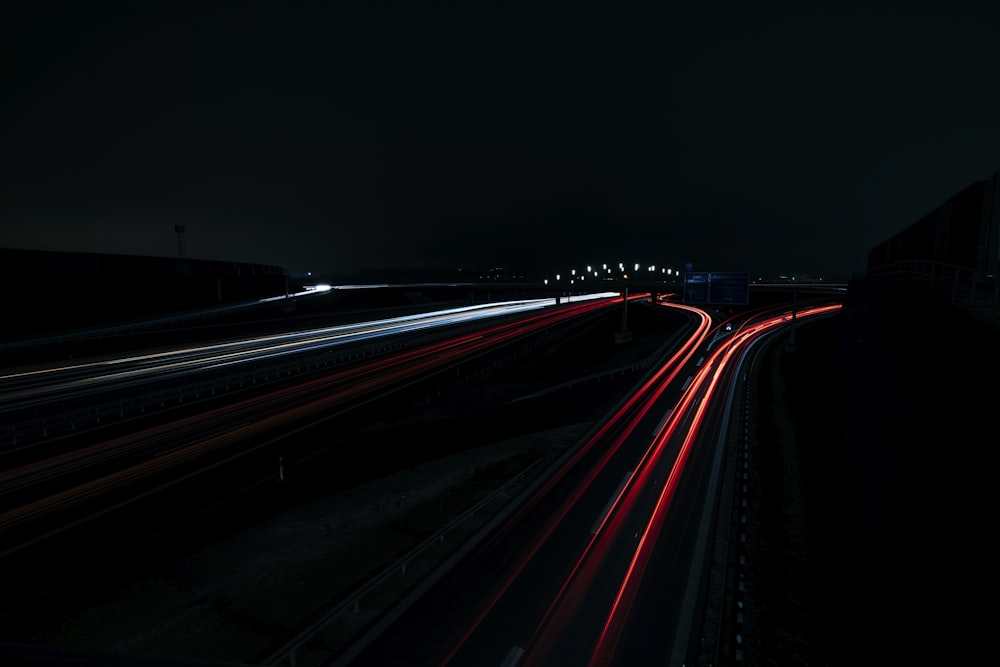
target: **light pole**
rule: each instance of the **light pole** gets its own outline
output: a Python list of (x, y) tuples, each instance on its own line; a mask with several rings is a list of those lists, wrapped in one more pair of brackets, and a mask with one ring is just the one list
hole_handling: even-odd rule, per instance
[(794, 352), (796, 348), (795, 334), (795, 330), (797, 311), (797, 285), (792, 287), (792, 297), (793, 295), (789, 338), (786, 342), (786, 352)]
[[(615, 343), (626, 343), (632, 341), (632, 334), (627, 327), (628, 290), (628, 284), (623, 282), (622, 296), (623, 300), (622, 319), (622, 326), (620, 331), (615, 333)], [(627, 276), (625, 276), (625, 280), (627, 280)]]
[(175, 225), (175, 230), (177, 237), (178, 258), (182, 260), (184, 256), (183, 239), (183, 235), (185, 231), (185, 226), (181, 224)]

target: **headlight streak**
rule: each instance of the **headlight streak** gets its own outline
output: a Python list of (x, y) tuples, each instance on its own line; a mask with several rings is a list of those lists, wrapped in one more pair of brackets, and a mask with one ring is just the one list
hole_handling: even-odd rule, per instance
[[(390, 359), (377, 359), (361, 368), (352, 368), (330, 376), (315, 379), (259, 397), (246, 399), (230, 405), (188, 417), (164, 426), (154, 426), (134, 434), (79, 449), (45, 460), (32, 463), (0, 473), (0, 490), (4, 493), (79, 469), (87, 468), (106, 460), (116, 459), (134, 450), (148, 449), (167, 439), (184, 441), (191, 436), (211, 437), (210, 428), (230, 430), (227, 424), (241, 416), (260, 418), (261, 406), (279, 397), (288, 403), (334, 387), (351, 383), (351, 388), (333, 396), (342, 400), (351, 396), (371, 383), (371, 377), (379, 377), (405, 364), (416, 364), (422, 358), (435, 358), (451, 349), (481, 341), (484, 336), (471, 334), (433, 344), (425, 348)], [(425, 362), (418, 368), (426, 369)]]
[[(7, 530), (68, 506), (246, 439), (276, 430), (283, 425), (306, 421), (349, 401), (371, 395), (390, 387), (395, 389), (438, 367), (470, 356), (513, 337), (533, 332), (564, 319), (616, 305), (609, 302), (581, 302), (565, 310), (541, 314), (527, 320), (497, 325), (489, 329), (430, 344), (338, 373), (146, 430), (140, 433), (120, 438), (0, 473), (0, 490), (4, 494), (120, 458), (126, 454), (146, 452), (151, 458), (23, 504), (0, 514), (0, 530)], [(266, 445), (269, 441), (241, 450), (239, 456)], [(23, 542), (0, 554), (5, 555), (32, 543)], [(236, 428), (228, 426), (232, 421), (252, 421)], [(324, 391), (326, 395), (299, 403), (303, 399)], [(163, 443), (170, 443), (170, 447), (163, 451)]]
[[(21, 522), (15, 515), (24, 511), (24, 521), (96, 495), (116, 485), (132, 483), (205, 454), (327, 411), (346, 401), (399, 385), (426, 371), (484, 349), (489, 344), (524, 332), (513, 325), (499, 325), (486, 336), (477, 334), (413, 351), (415, 356), (393, 355), (392, 360), (375, 360), (363, 366), (202, 415), (209, 420), (224, 417), (231, 424), (241, 409), (254, 421), (227, 428), (220, 424), (217, 433), (207, 433), (197, 421), (185, 424), (156, 427), (133, 436), (94, 447), (109, 452), (108, 460), (120, 454), (122, 446), (148, 450), (153, 459), (115, 472), (0, 515), (0, 530)], [(711, 402), (706, 398), (715, 390), (738, 347), (753, 337), (788, 323), (788, 313), (727, 331), (726, 341), (705, 360), (674, 408), (668, 411), (654, 432), (653, 440), (604, 513), (594, 534), (561, 587), (558, 596), (546, 612), (538, 635), (528, 644), (527, 661), (538, 661), (540, 647), (566, 624), (586, 593), (586, 581), (592, 580), (624, 524), (626, 515), (634, 511), (639, 491), (652, 479), (653, 469), (686, 418), (691, 422), (639, 539), (595, 647), (591, 664), (605, 664), (613, 659), (617, 643), (646, 570), (687, 459), (696, 444), (698, 431)], [(653, 374), (616, 414), (618, 434), (612, 438), (614, 428), (609, 421), (585, 446), (590, 450), (600, 441), (612, 439), (595, 470), (603, 466), (667, 388), (674, 383), (683, 366), (693, 358), (698, 343), (704, 343), (709, 331), (707, 316), (694, 339)], [(555, 519), (528, 551), (517, 572), (524, 568), (597, 472), (577, 487), (579, 491), (563, 505)], [(292, 408), (276, 407), (273, 414), (261, 410), (274, 398), (299, 400), (350, 381), (357, 380), (350, 386)], [(477, 616), (481, 620), (518, 575), (514, 574), (501, 583), (502, 589)], [(191, 434), (201, 429), (202, 438), (178, 446), (175, 441), (179, 432)], [(814, 310), (799, 310), (799, 319), (838, 309), (840, 305)], [(79, 459), (81, 470), (90, 465), (85, 449), (63, 460)], [(227, 462), (269, 443), (261, 443), (226, 458)], [(170, 482), (135, 494), (139, 498), (174, 483)], [(152, 451), (152, 443), (171, 444), (171, 449)], [(0, 473), (0, 489), (6, 489), (6, 473)], [(570, 459), (576, 463), (582, 456), (583, 447)], [(111, 509), (107, 508), (81, 519), (78, 523)], [(537, 325), (548, 326), (558, 318), (554, 317)], [(436, 325), (416, 323), (414, 329)], [(462, 642), (476, 627), (473, 623)], [(281, 342), (274, 349), (293, 344)], [(694, 400), (702, 392), (706, 400)], [(222, 364), (240, 363), (236, 361), (218, 361)]]
[[(358, 378), (370, 378), (377, 374), (385, 374), (404, 364), (414, 365), (419, 358), (430, 357), (440, 363), (440, 355), (449, 349), (468, 345), (484, 339), (484, 334), (468, 334), (429, 345), (385, 359), (376, 359), (361, 367), (347, 369), (325, 377), (308, 381), (284, 390), (261, 397), (248, 399), (225, 407), (213, 410), (173, 424), (178, 430), (190, 421), (199, 422), (197, 428), (204, 428), (201, 424), (216, 417), (232, 416), (233, 412), (247, 406), (255, 410), (260, 403), (278, 395), (289, 397), (300, 394), (305, 395), (320, 391), (332, 384), (344, 384)], [(53, 459), (65, 463), (73, 461), (86, 460), (86, 465), (90, 465), (98, 459), (97, 455), (105, 451), (112, 457), (117, 457), (127, 450), (128, 443), (139, 443), (143, 448), (146, 437), (159, 431), (161, 427), (153, 427), (137, 434), (77, 450)], [(0, 474), (0, 485), (5, 491), (15, 487), (13, 483), (20, 475), (38, 469), (37, 462)], [(514, 325), (503, 325), (492, 329), (493, 336), (500, 336)], [(355, 384), (355, 390), (365, 384)], [(418, 368), (426, 369), (426, 363)]]
[[(218, 365), (255, 361), (263, 357), (297, 353), (372, 338), (402, 334), (433, 327), (467, 323), (481, 319), (520, 313), (551, 306), (552, 299), (538, 299), (471, 306), (400, 317), (285, 334), (257, 337), (241, 340), (55, 367), (16, 372), (0, 376), (0, 383), (11, 387), (29, 380), (33, 383), (27, 387), (10, 390), (0, 396), (0, 400), (7, 402), (89, 385), (109, 383), (140, 376), (175, 373), (185, 368), (214, 363)], [(87, 375), (80, 380), (80, 375), (104, 368), (115, 368), (123, 366), (138, 366), (127, 371)], [(588, 301), (613, 299), (614, 293), (601, 293), (574, 306), (586, 305)]]

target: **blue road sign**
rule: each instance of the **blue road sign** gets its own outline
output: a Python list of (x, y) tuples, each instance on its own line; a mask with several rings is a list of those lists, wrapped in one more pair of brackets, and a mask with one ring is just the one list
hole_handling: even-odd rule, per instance
[(684, 276), (684, 280), (683, 301), (687, 303), (708, 303), (709, 297), (709, 274), (706, 272), (687, 272)]
[(711, 272), (709, 276), (709, 303), (714, 304), (737, 305), (747, 305), (749, 300), (749, 281), (747, 272)]
[(684, 276), (684, 291), (683, 302), (690, 303), (720, 305), (747, 305), (749, 301), (749, 277), (747, 272), (687, 272)]

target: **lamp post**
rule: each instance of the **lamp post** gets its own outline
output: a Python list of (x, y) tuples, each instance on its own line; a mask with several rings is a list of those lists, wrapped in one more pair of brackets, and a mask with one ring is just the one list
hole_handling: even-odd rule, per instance
[(177, 237), (178, 258), (182, 260), (184, 256), (183, 239), (183, 235), (185, 231), (185, 226), (181, 224), (175, 225), (175, 230)]
[(627, 325), (628, 291), (628, 285), (623, 281), (627, 280), (627, 274), (623, 279), (622, 298), (623, 298), (622, 321), (621, 331), (615, 333), (615, 343), (626, 343), (632, 341), (632, 332), (628, 330)]
[(795, 331), (797, 312), (797, 285), (792, 287), (792, 297), (793, 295), (789, 338), (786, 342), (785, 348), (787, 352), (794, 352), (796, 348)]

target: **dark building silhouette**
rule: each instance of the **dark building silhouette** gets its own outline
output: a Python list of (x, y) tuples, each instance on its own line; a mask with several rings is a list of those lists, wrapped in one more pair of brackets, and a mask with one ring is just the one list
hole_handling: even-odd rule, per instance
[(285, 294), (286, 279), (283, 267), (249, 263), (149, 256), (11, 249), (0, 249), (0, 280), (5, 311), (2, 339), (10, 339), (47, 331), (65, 332), (92, 325), (114, 323), (154, 315)]
[(901, 262), (916, 261), (931, 261), (972, 270), (984, 275), (997, 275), (1000, 250), (1000, 190), (998, 180), (1000, 172), (996, 172), (989, 178), (972, 183), (927, 214), (869, 251), (867, 264), (869, 271), (877, 271)]

